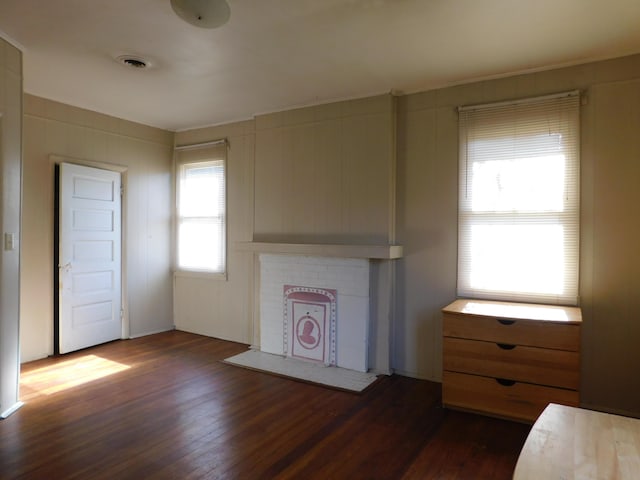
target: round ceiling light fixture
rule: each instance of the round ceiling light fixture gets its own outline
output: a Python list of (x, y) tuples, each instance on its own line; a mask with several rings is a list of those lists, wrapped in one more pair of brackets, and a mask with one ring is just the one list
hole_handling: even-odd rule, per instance
[(170, 0), (172, 8), (178, 16), (190, 24), (202, 28), (215, 28), (223, 25), (228, 22), (230, 15), (230, 8), (226, 0)]

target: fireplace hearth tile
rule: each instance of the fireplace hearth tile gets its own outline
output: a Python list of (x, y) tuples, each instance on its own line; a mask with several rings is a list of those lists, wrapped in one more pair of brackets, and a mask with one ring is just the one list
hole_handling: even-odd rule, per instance
[(225, 359), (224, 363), (285, 377), (321, 385), (327, 387), (359, 393), (363, 391), (377, 380), (377, 374), (362, 372), (333, 366), (326, 366), (322, 364), (271, 354), (256, 350), (249, 350), (240, 354)]

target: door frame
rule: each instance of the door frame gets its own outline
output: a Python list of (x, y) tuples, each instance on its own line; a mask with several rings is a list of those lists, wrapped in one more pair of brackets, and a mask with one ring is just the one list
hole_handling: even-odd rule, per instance
[(128, 179), (128, 167), (123, 165), (94, 161), (52, 154), (49, 157), (55, 183), (53, 204), (55, 209), (54, 220), (53, 257), (54, 261), (53, 270), (54, 276), (53, 315), (54, 325), (53, 338), (54, 356), (59, 354), (58, 320), (59, 316), (59, 269), (58, 265), (59, 251), (59, 170), (60, 163), (68, 163), (80, 166), (90, 167), (120, 173), (122, 193), (121, 202), (121, 290), (120, 294), (122, 311), (121, 324), (121, 339), (130, 339), (130, 329), (127, 288), (127, 251), (126, 234)]

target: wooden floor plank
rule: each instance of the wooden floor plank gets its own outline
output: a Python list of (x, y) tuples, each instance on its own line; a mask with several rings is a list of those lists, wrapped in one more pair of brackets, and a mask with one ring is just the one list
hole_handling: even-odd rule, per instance
[[(26, 405), (0, 424), (0, 479), (294, 479), (436, 479), (510, 479), (519, 453), (530, 427), (525, 425), (442, 409), (440, 384), (397, 376), (384, 377), (361, 396), (223, 364), (223, 359), (246, 350), (244, 345), (176, 331), (131, 340), (114, 342), (67, 355), (23, 364), (22, 379), (30, 384), (21, 391)], [(111, 367), (113, 374), (92, 379), (92, 375), (104, 375)], [(68, 375), (67, 379), (54, 378), (59, 373)]]

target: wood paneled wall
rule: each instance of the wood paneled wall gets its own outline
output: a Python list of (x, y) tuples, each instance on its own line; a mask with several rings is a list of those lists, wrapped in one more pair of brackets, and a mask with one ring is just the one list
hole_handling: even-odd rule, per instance
[[(441, 308), (455, 298), (457, 234), (457, 106), (581, 89), (586, 103), (581, 108), (582, 135), (581, 304), (583, 309), (582, 396), (585, 405), (640, 416), (640, 381), (636, 371), (640, 363), (637, 281), (640, 223), (637, 219), (640, 135), (640, 55), (474, 83), (393, 98), (387, 95), (263, 115), (243, 122), (176, 133), (177, 144), (229, 137), (231, 145), (228, 161), (229, 265), (227, 281), (176, 276), (174, 292), (176, 326), (180, 329), (247, 343), (255, 341), (255, 255), (234, 250), (234, 241), (268, 241), (371, 243), (398, 243), (404, 245), (405, 257), (384, 274), (390, 280), (396, 275), (395, 297), (386, 327), (392, 334), (392, 365), (401, 374), (434, 380), (441, 379)], [(132, 165), (135, 207), (127, 222), (134, 232), (131, 299), (137, 316), (153, 318), (138, 333), (170, 321), (169, 260), (153, 260), (165, 255), (169, 258), (166, 220), (173, 210), (162, 205), (171, 184), (164, 161), (170, 162), (171, 134), (126, 123), (126, 130), (114, 130), (117, 120), (27, 96), (25, 123), (25, 198), (23, 276), (23, 359), (46, 355), (50, 337), (51, 265), (51, 167), (45, 156), (51, 153)], [(161, 201), (146, 200), (158, 187)]]
[[(270, 241), (300, 243), (392, 244), (395, 233), (395, 99), (388, 94), (364, 99), (341, 102), (258, 116), (249, 121), (176, 133), (176, 145), (190, 144), (228, 137), (230, 142), (228, 160), (228, 265), (227, 280), (178, 274), (175, 279), (174, 301), (177, 329), (258, 345), (259, 341), (259, 275), (258, 254), (237, 251), (236, 244), (242, 241)], [(374, 268), (380, 301), (372, 302), (373, 323), (371, 330), (376, 339), (370, 349), (371, 366), (377, 370), (388, 373), (390, 366), (389, 332), (393, 313), (391, 296), (394, 278), (393, 267), (384, 262)], [(379, 332), (387, 340), (376, 338)]]
[(456, 106), (499, 101), (578, 89), (582, 90), (581, 123), (581, 227), (580, 302), (583, 313), (581, 396), (584, 406), (640, 416), (640, 350), (636, 347), (640, 339), (640, 298), (637, 279), (640, 274), (640, 220), (636, 211), (640, 201), (640, 160), (640, 55), (470, 84), (400, 97), (398, 108), (398, 242), (405, 245), (405, 257), (399, 261), (395, 367), (400, 373), (435, 380), (441, 379), (441, 308), (454, 298), (456, 293), (457, 209), (457, 169), (458, 147)]
[[(262, 115), (248, 122), (256, 131), (245, 135), (245, 143), (255, 139), (255, 153), (246, 149), (242, 167), (252, 172), (236, 200), (245, 229), (238, 239), (255, 240), (382, 243), (395, 239), (404, 246), (405, 257), (395, 263), (397, 270), (393, 322), (387, 326), (393, 338), (392, 359), (394, 370), (409, 376), (434, 380), (441, 379), (441, 308), (455, 298), (457, 259), (457, 183), (458, 161), (457, 106), (547, 94), (576, 89), (583, 90), (581, 146), (581, 305), (583, 309), (582, 396), (585, 406), (640, 415), (640, 378), (635, 373), (640, 361), (637, 282), (640, 236), (640, 225), (635, 210), (640, 201), (638, 152), (640, 147), (640, 55), (474, 83), (403, 96), (396, 99), (384, 96)], [(175, 305), (189, 305), (188, 311), (176, 309), (178, 321), (190, 330), (245, 342), (253, 342), (252, 322), (255, 312), (254, 264), (245, 258), (237, 270), (230, 264), (229, 279), (244, 290), (196, 279), (177, 283)], [(226, 299), (254, 303), (249, 309), (227, 305)], [(388, 153), (397, 135), (397, 152)], [(187, 138), (190, 132), (177, 133), (177, 139)], [(179, 318), (186, 312), (190, 319)]]
[(19, 307), (20, 245), (21, 159), (22, 137), (21, 125), (22, 113), (22, 56), (19, 50), (0, 38), (0, 213), (1, 235), (7, 233), (13, 235), (14, 247), (11, 251), (4, 248), (4, 240), (0, 252), (0, 413), (6, 413), (17, 405), (18, 397), (19, 348)]
[(172, 329), (171, 212), (173, 133), (141, 125), (25, 94), (24, 128), (22, 238), (23, 250), (21, 269), (21, 351), (23, 361), (41, 358), (53, 352), (53, 247), (54, 163), (61, 158), (88, 164), (113, 164), (122, 169), (126, 191), (123, 204), (124, 259), (123, 284), (125, 291), (125, 311), (131, 337)]
[(222, 126), (205, 128), (176, 133), (176, 145), (195, 144), (225, 138), (229, 141), (226, 164), (227, 174), (227, 279), (202, 277), (197, 275), (177, 274), (174, 281), (175, 328), (182, 330), (245, 343), (252, 343), (253, 333), (254, 260), (250, 253), (237, 251), (235, 247), (236, 242), (251, 241), (252, 237), (254, 216), (254, 153), (255, 147), (254, 122), (250, 120)]
[(387, 244), (393, 235), (395, 210), (394, 99), (388, 95), (264, 115), (256, 117), (255, 198), (255, 214), (254, 237), (255, 241), (271, 241), (309, 243)]

